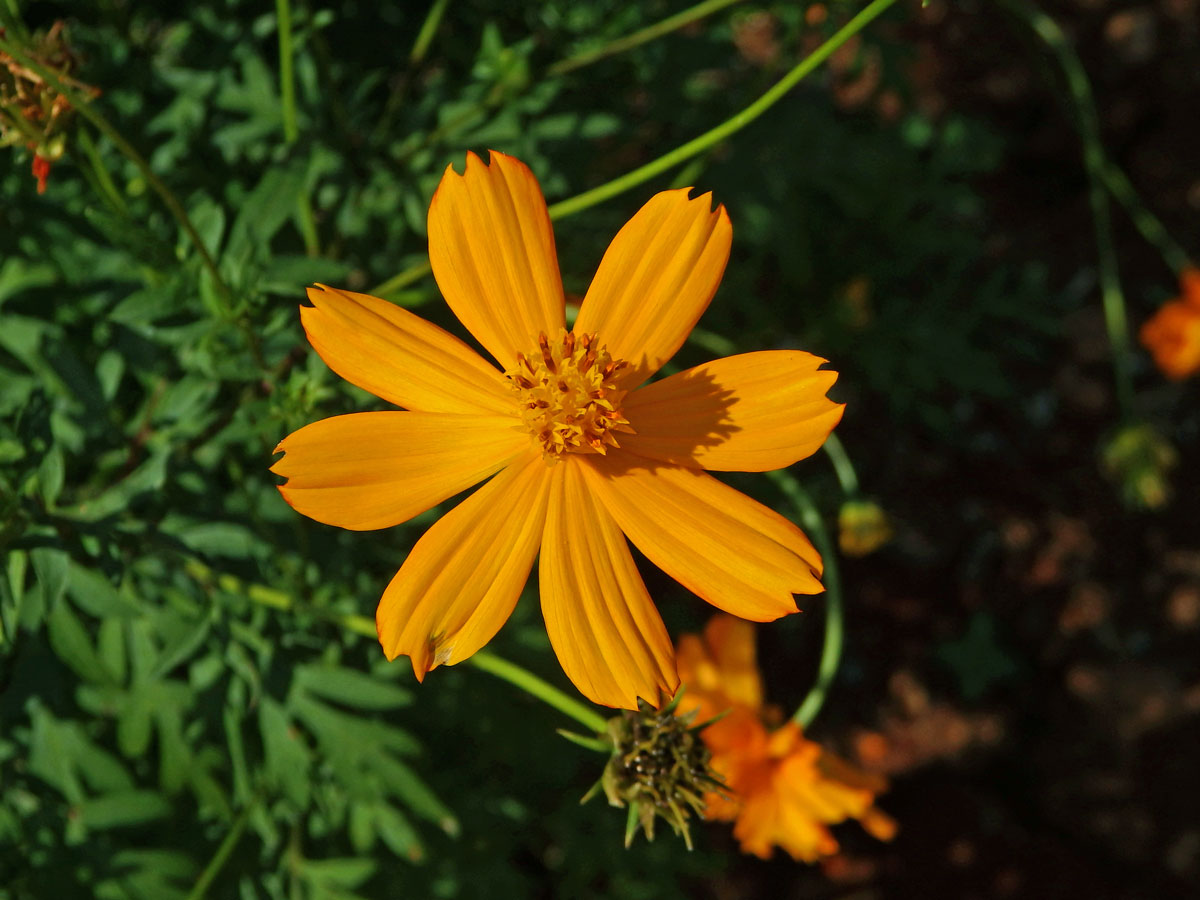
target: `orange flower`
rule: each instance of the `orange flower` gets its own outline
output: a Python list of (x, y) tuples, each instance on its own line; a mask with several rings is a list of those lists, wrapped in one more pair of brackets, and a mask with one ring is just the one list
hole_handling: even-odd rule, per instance
[(1187, 268), (1180, 275), (1180, 296), (1162, 306), (1155, 315), (1144, 323), (1140, 332), (1141, 343), (1150, 351), (1157, 366), (1169, 379), (1180, 380), (1200, 371), (1200, 269)]
[(501, 365), (499, 370), (457, 338), (384, 299), (323, 287), (311, 289), (300, 315), (311, 344), (336, 373), (404, 410), (365, 412), (317, 421), (283, 439), (273, 471), (289, 479), (279, 490), (297, 511), (325, 523), (362, 531), (401, 523), (492, 475), (491, 480), (436, 522), (420, 539), (384, 594), (377, 612), (378, 633), (388, 659), (408, 654), (418, 680), (438, 665), (459, 663), (487, 643), (509, 617), (539, 551), (541, 603), (549, 639), (568, 677), (593, 702), (629, 709), (674, 693), (678, 683), (672, 643), (632, 560), (626, 536), (657, 566), (710, 603), (750, 619), (769, 621), (797, 610), (794, 594), (820, 592), (821, 559), (800, 529), (703, 471), (764, 471), (789, 465), (817, 450), (843, 412), (824, 395), (837, 377), (810, 353), (782, 350), (730, 356), (645, 385), (682, 344), (715, 293), (728, 257), (732, 229), (724, 209), (680, 189), (656, 194), (622, 229), (607, 250), (569, 333), (551, 223), (539, 186), (526, 165), (493, 151), (489, 165), (470, 153), (463, 176), (448, 167), (430, 205), (428, 233), (432, 271), (452, 312)]
[(874, 796), (887, 788), (884, 779), (861, 772), (806, 738), (793, 720), (770, 732), (763, 720), (771, 711), (763, 706), (761, 679), (756, 666), (753, 626), (730, 616), (717, 615), (707, 625), (704, 636), (684, 635), (678, 645), (679, 675), (685, 688), (679, 707), (680, 714), (697, 711), (697, 721), (723, 714), (700, 734), (712, 753), (711, 768), (725, 779), (730, 795), (710, 794), (707, 798), (706, 818), (734, 822), (734, 834), (744, 852), (768, 859), (777, 845), (797, 860), (811, 862), (838, 852), (838, 844), (827, 826), (855, 817), (872, 836), (889, 841), (896, 831), (895, 821), (874, 807)]

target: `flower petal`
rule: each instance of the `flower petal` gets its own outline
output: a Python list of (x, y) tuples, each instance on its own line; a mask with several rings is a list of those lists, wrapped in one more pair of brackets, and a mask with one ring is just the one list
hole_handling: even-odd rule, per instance
[(588, 458), (584, 469), (589, 485), (630, 540), (658, 567), (705, 600), (734, 615), (754, 621), (770, 621), (798, 610), (792, 594), (820, 592), (821, 558), (803, 533), (784, 517), (701, 471), (665, 465), (652, 469), (629, 464), (630, 455)]
[(527, 579), (541, 540), (549, 481), (542, 456), (531, 454), (520, 458), (435, 523), (416, 544), (405, 563), (386, 589), (378, 608), (376, 620), (380, 640), (387, 658), (409, 655), (418, 681), (434, 667), (462, 662), (489, 641), (511, 614)]
[(485, 416), (399, 411), (380, 411), (339, 416), (314, 422), (287, 436), (274, 450), (287, 454), (270, 469), (289, 480), (278, 488), (286, 501), (298, 512), (323, 523), (360, 531), (397, 525), (490, 476), (529, 447), (528, 436), (517, 429), (519, 422), (515, 417)]
[(755, 632), (753, 624), (731, 616), (718, 614), (713, 616), (705, 627), (705, 641), (711, 650), (719, 672), (723, 691), (732, 703), (743, 705), (755, 711), (761, 709), (763, 702), (763, 687), (756, 660)]
[(601, 705), (636, 710), (639, 696), (657, 707), (661, 691), (668, 699), (679, 685), (670, 638), (638, 572), (621, 531), (606, 510), (590, 494), (577, 461), (568, 459), (554, 466), (539, 567), (542, 608), (550, 641), (568, 677), (586, 697)]
[(652, 197), (618, 233), (607, 250), (583, 302), (575, 326), (575, 333), (595, 332), (612, 357), (628, 361), (632, 368), (622, 381), (626, 389), (634, 388), (652, 375), (678, 350), (712, 299), (723, 274), (730, 251), (732, 228), (723, 205), (711, 211), (711, 193), (688, 200), (688, 189), (662, 192)]
[(506, 378), (462, 341), (429, 322), (385, 300), (367, 295), (320, 286), (307, 290), (312, 307), (300, 307), (302, 322), (312, 345), (331, 369), (348, 381), (389, 402), (405, 408), (430, 412), (510, 414), (515, 407)]
[(474, 153), (468, 153), (464, 175), (459, 175), (449, 165), (432, 200), (428, 216), (429, 252), (433, 273), (447, 303), (468, 330), (507, 370), (516, 364), (516, 353), (534, 349), (539, 331), (553, 337), (564, 325), (564, 299), (551, 223), (540, 187), (530, 170), (520, 160), (492, 150), (489, 164), (484, 164)]
[(838, 376), (832, 371), (818, 369), (825, 360), (802, 351), (783, 350), (748, 353), (721, 359), (681, 372), (639, 389), (626, 399), (622, 411), (636, 433), (621, 437), (621, 447), (636, 454), (681, 465), (720, 471), (766, 471), (783, 468), (816, 452), (843, 415), (844, 405), (832, 403), (825, 395)]

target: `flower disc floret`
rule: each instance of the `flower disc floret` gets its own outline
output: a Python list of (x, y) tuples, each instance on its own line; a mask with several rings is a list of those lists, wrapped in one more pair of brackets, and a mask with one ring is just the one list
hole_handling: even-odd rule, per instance
[(614, 432), (634, 433), (620, 406), (627, 392), (617, 388), (617, 375), (629, 365), (623, 360), (614, 360), (597, 341), (595, 334), (577, 335), (563, 331), (552, 341), (544, 332), (539, 335), (537, 347), (532, 353), (517, 353), (517, 365), (506, 373), (516, 395), (522, 422), (539, 444), (547, 463), (556, 462), (565, 452), (605, 455), (610, 447), (620, 447)]

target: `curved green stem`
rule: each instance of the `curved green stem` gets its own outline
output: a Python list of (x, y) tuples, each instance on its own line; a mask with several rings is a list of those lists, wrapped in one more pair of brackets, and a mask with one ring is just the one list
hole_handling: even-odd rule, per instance
[(847, 41), (898, 1), (896, 0), (874, 0), (754, 102), (726, 121), (668, 153), (614, 180), (551, 206), (550, 215), (553, 220), (573, 214), (619, 194), (695, 156), (749, 125), (784, 97), (798, 83), (817, 68)]
[[(822, 64), (840, 47), (897, 2), (897, 0), (874, 0), (754, 102), (728, 120), (670, 152), (616, 179), (550, 206), (549, 214), (552, 221), (566, 217), (598, 204), (695, 157), (750, 124), (783, 98), (793, 87)], [(385, 296), (419, 280), (431, 271), (427, 262), (409, 268), (372, 289), (372, 293)]]
[(546, 75), (557, 76), (570, 72), (653, 40), (729, 6), (743, 1), (741, 0), (706, 0), (649, 26), (614, 40), (603, 46), (567, 57), (552, 65), (546, 71)]
[(1029, 26), (1055, 56), (1064, 75), (1075, 109), (1083, 145), (1083, 160), (1089, 183), (1088, 196), (1091, 209), (1097, 248), (1101, 296), (1107, 330), (1112, 348), (1115, 386), (1120, 414), (1124, 422), (1133, 419), (1134, 394), (1132, 376), (1133, 357), (1124, 298), (1120, 283), (1111, 226), (1110, 212), (1105, 184), (1106, 162), (1100, 134), (1099, 121), (1087, 73), (1077, 54), (1056, 22), (1044, 12), (1020, 0), (1000, 0), (1004, 5)]
[(819, 512), (812, 500), (796, 479), (786, 470), (779, 470), (768, 474), (794, 506), (800, 519), (821, 554), (824, 565), (823, 579), (825, 587), (825, 626), (822, 650), (816, 682), (803, 699), (792, 718), (803, 728), (808, 728), (823, 706), (837, 674), (842, 654), (844, 639), (844, 609), (836, 548)]
[(859, 482), (852, 462), (836, 432), (831, 432), (822, 447), (833, 467), (844, 494), (848, 498), (856, 497), (859, 491)]
[(232, 294), (219, 272), (216, 264), (180, 202), (161, 179), (156, 175), (142, 156), (101, 113), (96, 110), (90, 100), (69, 86), (54, 72), (30, 57), (6, 40), (0, 37), (0, 49), (37, 74), (58, 93), (67, 99), (75, 111), (86, 118), (114, 144), (134, 165), (163, 202), (196, 249), (204, 266), (208, 271), (219, 294), (231, 312)]
[(572, 718), (594, 733), (603, 734), (606, 730), (606, 720), (597, 713), (527, 670), (486, 650), (479, 650), (465, 661), (510, 683)]
[(278, 46), (279, 50), (279, 68), (282, 114), (285, 139), (287, 143), (293, 143), (299, 136), (293, 69), (293, 51), (290, 6), (290, 0), (276, 0)]
[(1122, 169), (1109, 160), (1106, 160), (1103, 173), (1104, 183), (1110, 195), (1124, 207), (1134, 225), (1145, 240), (1157, 249), (1170, 269), (1177, 274), (1190, 265), (1190, 259), (1186, 251), (1172, 238), (1163, 224), (1144, 204)]
[(212, 858), (187, 896), (187, 900), (202, 900), (209, 888), (232, 853), (245, 830), (250, 816), (260, 800), (257, 793), (242, 810), (223, 840)]

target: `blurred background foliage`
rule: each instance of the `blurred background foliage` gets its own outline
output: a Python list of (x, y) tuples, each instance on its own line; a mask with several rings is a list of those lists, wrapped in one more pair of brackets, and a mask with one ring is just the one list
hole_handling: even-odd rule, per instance
[[(554, 735), (560, 717), (471, 666), (439, 670), (418, 688), (405, 661), (386, 664), (375, 641), (340, 626), (339, 616), (371, 616), (384, 586), (434, 513), (378, 535), (351, 534), (303, 519), (282, 502), (267, 471), (276, 442), (303, 423), (381, 403), (333, 375), (306, 345), (296, 308), (312, 281), (383, 294), (460, 334), (430, 278), (394, 278), (426, 262), (426, 205), (446, 165), (492, 147), (529, 163), (552, 203), (625, 173), (743, 109), (857, 9), (849, 4), (740, 4), (644, 45), (577, 67), (584, 54), (680, 10), (675, 2), (470, 2), (385, 4), (344, 2), (19, 3), (26, 26), (43, 31), (64, 15), (78, 79), (103, 91), (96, 104), (180, 200), (221, 277), (217, 279), (131, 160), (81, 117), (40, 196), (21, 147), (0, 155), (0, 796), (0, 898), (237, 898), (710, 896), (715, 875), (746, 867), (720, 826), (703, 829), (697, 853), (668, 838), (622, 850), (623, 813), (577, 802), (599, 774), (601, 761)], [(703, 327), (745, 349), (800, 346), (833, 360), (852, 454), (862, 454), (868, 486), (896, 491), (896, 506), (918, 503), (897, 484), (926, 447), (993, 458), (1039, 442), (1057, 414), (1043, 362), (1061, 348), (1063, 318), (1090, 303), (1094, 276), (996, 241), (997, 175), (1026, 149), (1001, 120), (928, 102), (911, 5), (895, 9), (753, 125), (676, 172), (556, 223), (566, 290), (581, 296), (610, 237), (655, 189), (690, 183), (728, 205), (734, 224), (733, 259)], [(1023, 675), (990, 613), (978, 611), (926, 639), (955, 699), (970, 702)], [(772, 695), (794, 703), (813, 677), (820, 613), (783, 622), (762, 641)], [(870, 658), (880, 641), (851, 638), (846, 691), (834, 697), (826, 737), (877, 724)], [(566, 688), (529, 591), (495, 648)], [(645, 571), (672, 633), (700, 628), (707, 612), (667, 578)], [(817, 458), (796, 468), (832, 518), (840, 495), (829, 467)], [(296, 121), (280, 85), (279, 8), (290, 11)], [(945, 558), (915, 537), (895, 551), (922, 566)], [(785, 511), (764, 480), (747, 479), (744, 488)], [(1064, 190), (1077, 200), (1083, 175), (1073, 173)], [(683, 365), (713, 355), (689, 345)], [(869, 613), (851, 629), (884, 627)]]

